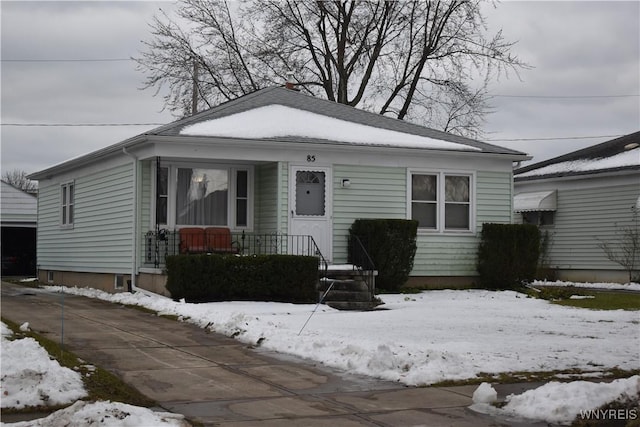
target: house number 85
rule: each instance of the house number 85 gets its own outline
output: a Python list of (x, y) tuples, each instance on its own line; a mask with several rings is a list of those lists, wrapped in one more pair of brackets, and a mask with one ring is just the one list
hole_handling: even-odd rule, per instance
[(316, 160), (316, 159), (315, 155), (307, 155), (307, 159), (306, 157), (307, 162), (315, 162)]

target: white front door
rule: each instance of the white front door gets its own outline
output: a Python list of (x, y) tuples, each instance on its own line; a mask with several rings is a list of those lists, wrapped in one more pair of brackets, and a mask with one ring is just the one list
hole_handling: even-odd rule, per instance
[(332, 184), (331, 167), (312, 167), (292, 166), (290, 172), (289, 206), (290, 210), (290, 235), (311, 235), (323, 256), (327, 261), (331, 261), (331, 234), (332, 230), (331, 221), (332, 208), (331, 206)]

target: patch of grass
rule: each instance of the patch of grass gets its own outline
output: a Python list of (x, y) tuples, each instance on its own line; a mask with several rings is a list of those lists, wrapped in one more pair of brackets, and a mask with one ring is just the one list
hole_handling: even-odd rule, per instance
[[(538, 371), (525, 371), (494, 373), (480, 373), (476, 377), (464, 380), (448, 380), (430, 385), (436, 387), (445, 387), (465, 385), (478, 385), (484, 382), (506, 384), (534, 382), (565, 381), (587, 380), (592, 378), (593, 371), (588, 371), (577, 369), (572, 369), (568, 370)], [(611, 379), (626, 378), (640, 374), (640, 369), (636, 370), (624, 370), (617, 368), (612, 368), (597, 372), (600, 374), (596, 379)]]
[[(573, 287), (542, 287), (539, 292), (531, 290), (527, 292), (529, 296), (545, 299), (551, 301), (556, 304), (574, 307), (598, 310), (616, 310), (620, 309), (627, 310), (640, 310), (640, 293), (613, 291), (590, 290)], [(591, 298), (579, 299), (570, 299), (572, 295), (588, 296)]]
[[(61, 365), (80, 373), (88, 396), (85, 400), (93, 401), (102, 400), (115, 401), (143, 407), (149, 407), (156, 406), (156, 402), (145, 396), (137, 390), (123, 382), (119, 377), (100, 367), (93, 365), (89, 365), (68, 350), (61, 348), (59, 344), (32, 331), (22, 332), (17, 324), (7, 319), (1, 319), (14, 333), (14, 339), (29, 337), (34, 339)], [(30, 407), (22, 409), (3, 408), (3, 413), (27, 413), (37, 411), (51, 412), (66, 406), (66, 405), (55, 407)]]
[(610, 292), (594, 291), (592, 292), (585, 292), (583, 295), (593, 296), (595, 298), (579, 299), (568, 299), (555, 302), (555, 303), (568, 306), (601, 310), (616, 310), (620, 309), (625, 310), (640, 310), (640, 293), (616, 292)]

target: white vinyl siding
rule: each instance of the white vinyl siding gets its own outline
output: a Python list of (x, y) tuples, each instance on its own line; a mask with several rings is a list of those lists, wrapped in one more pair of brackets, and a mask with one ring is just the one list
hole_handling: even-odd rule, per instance
[(278, 190), (279, 194), (277, 202), (278, 204), (277, 221), (279, 225), (278, 231), (284, 233), (289, 233), (289, 162), (279, 162), (278, 165), (279, 170), (278, 172), (279, 180), (278, 184), (279, 186)]
[(35, 228), (37, 219), (37, 198), (33, 195), (22, 191), (3, 181), (1, 183), (2, 186), (0, 206), (1, 211), (0, 216), (2, 220), (2, 225)]
[(148, 230), (153, 230), (155, 226), (152, 213), (154, 211), (155, 203), (153, 200), (155, 196), (154, 184), (155, 178), (154, 172), (156, 168), (152, 165), (156, 162), (148, 161), (144, 161), (140, 163), (141, 183), (140, 208), (141, 222), (141, 235), (145, 233)]
[[(333, 263), (342, 263), (347, 261), (347, 244), (348, 230), (356, 219), (363, 218), (391, 218), (402, 219), (406, 218), (406, 168), (342, 165), (334, 165), (333, 172), (333, 186), (334, 190), (333, 205)], [(342, 179), (350, 179), (350, 187), (341, 187)]]
[(479, 171), (476, 175), (476, 212), (477, 230), (479, 231), (483, 223), (500, 223), (507, 224), (512, 222), (512, 203), (513, 198), (512, 181), (512, 173), (508, 172), (491, 172)]
[(419, 234), (418, 239), (418, 247), (411, 276), (473, 276), (477, 275), (476, 267), (478, 246), (480, 241), (479, 236), (483, 223), (511, 223), (511, 190), (512, 174), (508, 172), (492, 172), (478, 171), (475, 175), (475, 204), (477, 232), (472, 234), (443, 234), (439, 233)]
[(256, 167), (256, 211), (255, 216), (256, 232), (261, 233), (275, 233), (278, 229), (278, 195), (278, 166), (276, 162)]
[[(390, 218), (403, 219), (407, 218), (407, 185), (410, 173), (406, 168), (334, 165), (334, 204), (333, 211), (334, 263), (346, 262), (348, 229), (357, 218)], [(431, 233), (418, 235), (418, 248), (411, 276), (472, 276), (477, 274), (476, 269), (477, 252), (479, 241), (478, 233)], [(475, 211), (476, 225), (479, 230), (483, 222), (511, 223), (511, 172), (486, 172), (480, 171), (474, 174), (475, 186)], [(345, 188), (340, 185), (343, 179), (350, 179), (350, 186)]]
[(607, 259), (602, 249), (598, 247), (599, 241), (612, 242), (620, 241), (620, 227), (639, 227), (634, 220), (632, 208), (640, 194), (640, 179), (638, 184), (604, 186), (596, 188), (572, 189), (558, 189), (557, 208), (553, 225), (544, 228), (551, 233), (551, 248), (549, 254), (549, 265), (554, 268), (567, 269), (622, 269), (621, 266)]
[(60, 183), (41, 181), (38, 210), (39, 214), (38, 233), (38, 265), (39, 269), (110, 273), (129, 273), (131, 268), (132, 243), (132, 217), (133, 211), (132, 164), (129, 163), (89, 175), (76, 177), (74, 181), (74, 224), (72, 229), (60, 228)]

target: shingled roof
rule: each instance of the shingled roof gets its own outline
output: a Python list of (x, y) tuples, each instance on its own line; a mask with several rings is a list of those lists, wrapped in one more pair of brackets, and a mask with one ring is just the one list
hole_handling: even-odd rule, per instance
[[(530, 157), (525, 153), (421, 126), (312, 96), (282, 87), (270, 87), (245, 95), (189, 117), (158, 127), (96, 151), (66, 161), (30, 175), (30, 179), (39, 180), (69, 168), (86, 165), (90, 162), (101, 161), (105, 156), (117, 154), (152, 140), (170, 140), (174, 138), (183, 142), (191, 138), (202, 142), (202, 138), (217, 137), (213, 135), (191, 135), (187, 132), (181, 132), (187, 127), (246, 112), (264, 107), (277, 106), (293, 109), (372, 128), (376, 128), (446, 142), (424, 150), (448, 151), (446, 147), (448, 142), (458, 146), (450, 151), (506, 156), (510, 157), (513, 161), (524, 160)], [(329, 140), (297, 135), (256, 138), (244, 138), (255, 140), (273, 140), (298, 143), (303, 142), (322, 144), (349, 145), (348, 141)], [(386, 147), (390, 144), (379, 144)], [(249, 121), (245, 126), (251, 126)]]
[[(404, 121), (361, 110), (350, 106), (319, 98), (281, 87), (271, 87), (248, 94), (192, 116), (157, 128), (147, 133), (148, 135), (169, 136), (184, 136), (181, 132), (185, 127), (266, 106), (273, 105), (279, 105), (313, 113), (337, 119), (367, 126), (426, 137), (468, 146), (470, 151), (525, 156), (527, 155), (521, 152), (421, 126)], [(300, 136), (286, 136), (277, 138), (282, 141), (301, 141)], [(313, 138), (302, 138), (309, 142), (327, 142), (317, 140)]]
[(514, 181), (522, 181), (569, 176), (589, 175), (622, 171), (640, 170), (640, 131), (563, 155), (514, 170)]

